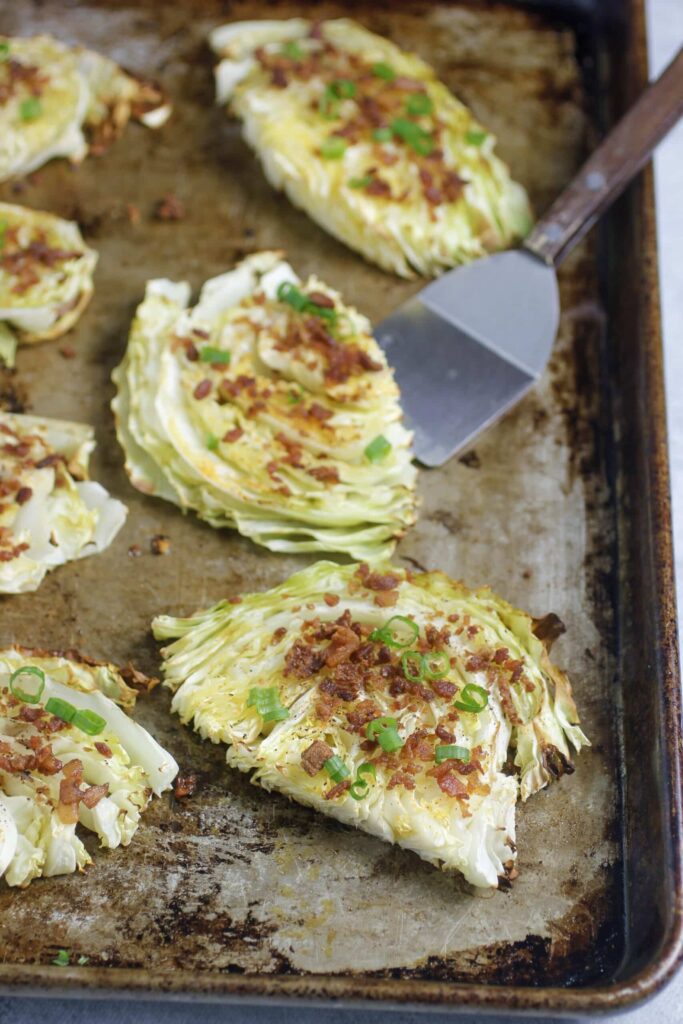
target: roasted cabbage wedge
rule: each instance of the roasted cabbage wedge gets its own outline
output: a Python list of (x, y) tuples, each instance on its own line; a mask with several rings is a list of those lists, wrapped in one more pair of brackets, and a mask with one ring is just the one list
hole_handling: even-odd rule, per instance
[(197, 305), (189, 307), (189, 285), (161, 280), (151, 281), (134, 320), (124, 360), (112, 375), (118, 391), (112, 405), (129, 475), (136, 488), (194, 510), (215, 527), (229, 526), (274, 551), (337, 550), (368, 560), (387, 555), (414, 518), (416, 471), (411, 462), (412, 435), (402, 426), (398, 387), (366, 319), (342, 301), (338, 293), (313, 276), (303, 283), (277, 252), (264, 252), (246, 258), (235, 270), (205, 282)]
[(102, 551), (111, 543), (125, 521), (127, 510), (123, 504), (110, 496), (101, 485), (88, 479), (88, 460), (95, 446), (93, 429), (85, 424), (0, 412), (0, 593), (15, 593), (36, 590), (48, 571), (63, 563)]
[(67, 874), (82, 869), (92, 861), (78, 833), (78, 825), (98, 835), (101, 846), (111, 849), (130, 843), (152, 794), (159, 795), (170, 787), (179, 769), (172, 756), (126, 713), (134, 707), (136, 694), (115, 666), (93, 662), (71, 652), (61, 655), (12, 647), (0, 650), (0, 874), (10, 886), (27, 886), (35, 877)]
[(431, 864), (460, 871), (474, 886), (495, 887), (515, 862), (515, 805), (573, 767), (570, 753), (586, 744), (566, 676), (553, 666), (530, 618), (486, 589), (474, 591), (438, 572), (415, 575), (387, 564), (375, 567), (318, 562), (271, 591), (224, 601), (189, 618), (157, 617), (152, 624), (156, 639), (172, 642), (162, 650), (165, 685), (174, 692), (172, 709), (204, 738), (228, 744), (227, 763), (252, 774), (252, 782), (279, 791), (330, 816), (414, 851)]
[(170, 114), (169, 102), (156, 86), (136, 79), (122, 71), (115, 62), (97, 53), (78, 47), (70, 47), (47, 35), (25, 38), (0, 36), (0, 180), (28, 174), (54, 157), (66, 157), (78, 163), (90, 152), (99, 153), (122, 131), (132, 115), (152, 129), (161, 126)]
[(97, 262), (97, 254), (85, 244), (77, 224), (44, 212), (0, 202), (0, 357), (9, 365), (13, 365), (16, 345), (52, 339), (62, 335), (74, 325), (92, 296), (93, 290), (92, 276)]
[(509, 170), (495, 154), (495, 139), (436, 77), (428, 64), (351, 20), (343, 19), (315, 23), (298, 18), (284, 21), (235, 22), (213, 30), (210, 45), (221, 59), (216, 69), (217, 100), (243, 121), (244, 138), (260, 157), (268, 180), (330, 233), (383, 268), (402, 276), (438, 274), (446, 269), (516, 243), (531, 227), (530, 207), (524, 189), (510, 178)]

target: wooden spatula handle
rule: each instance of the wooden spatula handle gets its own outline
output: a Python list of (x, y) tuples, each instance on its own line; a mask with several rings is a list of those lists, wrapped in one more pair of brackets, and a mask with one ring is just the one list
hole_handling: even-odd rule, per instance
[(652, 151), (683, 114), (683, 50), (682, 48), (660, 77), (646, 89), (634, 105), (607, 136), (524, 242), (524, 246), (548, 264), (557, 266), (600, 216), (622, 192), (648, 159)]

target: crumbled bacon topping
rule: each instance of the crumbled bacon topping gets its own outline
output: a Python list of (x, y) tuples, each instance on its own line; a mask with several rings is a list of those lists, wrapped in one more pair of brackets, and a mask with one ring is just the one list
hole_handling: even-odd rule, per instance
[(304, 770), (311, 777), (317, 774), (322, 768), (325, 762), (333, 756), (333, 751), (328, 744), (323, 741), (316, 740), (301, 754), (301, 763)]

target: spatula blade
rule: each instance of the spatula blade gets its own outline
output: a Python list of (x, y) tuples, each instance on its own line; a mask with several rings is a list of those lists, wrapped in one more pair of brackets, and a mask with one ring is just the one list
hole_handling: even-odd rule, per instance
[(416, 457), (428, 467), (439, 466), (513, 406), (535, 382), (544, 367), (553, 345), (559, 319), (559, 303), (554, 272), (535, 258), (517, 250), (485, 259), (451, 272), (429, 286), (376, 327), (376, 336), (394, 370), (401, 390), (406, 423), (415, 433)]

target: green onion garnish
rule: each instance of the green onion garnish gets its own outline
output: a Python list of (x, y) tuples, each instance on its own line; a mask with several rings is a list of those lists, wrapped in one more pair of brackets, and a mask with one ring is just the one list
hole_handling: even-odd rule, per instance
[(36, 97), (32, 96), (21, 102), (20, 107), (20, 114), (21, 120), (26, 122), (34, 120), (42, 114), (42, 102)]
[(415, 150), (418, 154), (426, 156), (430, 154), (434, 148), (434, 141), (431, 135), (414, 122), (403, 118), (396, 118), (391, 125), (392, 132), (402, 139)]
[(392, 446), (383, 435), (377, 435), (367, 446), (364, 451), (365, 456), (370, 462), (375, 463), (382, 461), (388, 455), (391, 450)]
[(88, 956), (82, 955), (78, 957), (77, 962), (78, 965), (81, 966), (85, 965), (89, 963), (90, 959)]
[(206, 447), (211, 451), (217, 451), (219, 447), (220, 442), (218, 437), (211, 434), (207, 436), (206, 443)]
[(287, 399), (288, 403), (292, 405), (300, 403), (303, 399), (303, 393), (290, 390), (287, 394)]
[(406, 111), (411, 115), (425, 115), (431, 113), (433, 109), (433, 103), (429, 96), (425, 93), (414, 93), (406, 100)]
[(282, 47), (282, 53), (289, 58), (296, 61), (301, 59), (303, 55), (301, 48), (296, 41), (289, 41)]
[(421, 682), (425, 677), (426, 672), (424, 659), (422, 654), (415, 650), (404, 652), (401, 659), (401, 665), (405, 678), (412, 682)]
[(372, 740), (376, 739), (385, 752), (390, 753), (400, 749), (404, 744), (397, 731), (397, 722), (395, 718), (389, 717), (381, 717), (371, 721), (366, 728), (366, 734), (367, 738)]
[(486, 689), (473, 683), (468, 683), (461, 692), (458, 700), (454, 701), (454, 706), (460, 710), (473, 713), (479, 713), (487, 707), (489, 700), (489, 695)]
[(404, 616), (396, 615), (391, 618), (380, 628), (373, 630), (369, 637), (370, 641), (379, 641), (390, 647), (397, 648), (409, 647), (416, 639), (419, 634), (419, 627), (414, 621)]
[(246, 707), (254, 707), (264, 722), (279, 721), (289, 718), (289, 711), (281, 705), (277, 687), (256, 687), (250, 689)]
[(458, 760), (464, 763), (469, 763), (471, 756), (471, 752), (469, 748), (453, 744), (440, 745), (435, 748), (435, 755), (436, 763), (439, 764), (446, 760), (451, 759)]
[(373, 131), (372, 136), (375, 141), (382, 142), (392, 141), (393, 133), (390, 127), (384, 127), (383, 128), (379, 128)]
[(209, 346), (204, 346), (200, 352), (200, 360), (203, 362), (213, 364), (222, 364), (226, 365), (230, 363), (231, 357), (231, 353)]
[(367, 176), (352, 178), (348, 180), (348, 187), (355, 189), (363, 189), (372, 183), (373, 179), (371, 175), (365, 175)]
[(347, 148), (347, 144), (346, 140), (339, 136), (329, 136), (322, 144), (320, 148), (320, 153), (324, 159), (341, 159)]
[(10, 46), (9, 42), (2, 40), (4, 41), (0, 41), (0, 63), (8, 60), (10, 52)]
[(367, 762), (360, 765), (357, 771), (356, 779), (349, 789), (349, 793), (354, 800), (361, 800), (366, 796), (369, 788), (369, 783), (367, 779), (363, 778), (364, 774), (376, 778), (376, 768), (374, 764)]
[(5, 240), (6, 233), (9, 226), (7, 221), (3, 218), (0, 222), (0, 250), (4, 248)]
[(331, 778), (338, 783), (349, 777), (350, 773), (349, 769), (339, 757), (335, 755), (325, 761), (323, 766)]
[(61, 967), (68, 966), (70, 962), (70, 955), (68, 950), (64, 949), (60, 949), (57, 954), (57, 955), (52, 961), (53, 964)]
[(347, 79), (339, 79), (332, 83), (332, 88), (337, 96), (341, 98), (351, 98), (355, 96), (357, 92), (357, 87), (354, 81)]
[(95, 712), (89, 709), (77, 709), (70, 723), (89, 735), (97, 735), (103, 731), (106, 725), (106, 720)]
[[(34, 666), (24, 666), (14, 671), (11, 675), (9, 681), (9, 687), (12, 694), (20, 700), (28, 704), (35, 704), (39, 703), (41, 697), (45, 686), (45, 675), (42, 670)], [(37, 687), (33, 692), (25, 690), (16, 684), (16, 680), (21, 676), (35, 676), (38, 680), (37, 684), (32, 684)], [(27, 683), (28, 679), (23, 681)]]
[(450, 654), (446, 649), (435, 651), (423, 655), (423, 661), (425, 668), (425, 676), (431, 680), (435, 680), (443, 678), (450, 671)]
[(71, 723), (76, 713), (77, 709), (75, 706), (60, 698), (52, 697), (46, 702), (45, 711), (66, 722)]
[(377, 62), (372, 67), (372, 72), (374, 76), (388, 81), (392, 81), (396, 77), (396, 73), (392, 67), (386, 63), (382, 62)]
[(329, 321), (332, 326), (336, 322), (337, 314), (335, 308), (322, 307), (313, 302), (294, 285), (290, 282), (282, 282), (277, 289), (277, 299), (291, 306), (298, 312), (310, 312)]
[(484, 131), (474, 130), (469, 130), (465, 136), (465, 140), (468, 145), (477, 146), (481, 146), (488, 136), (488, 133)]

